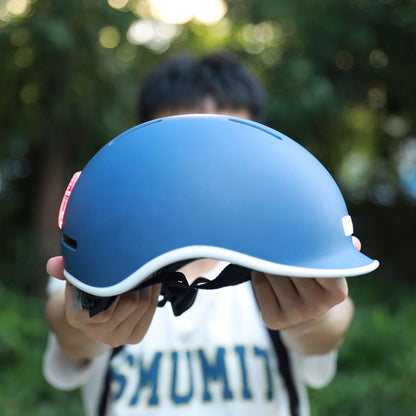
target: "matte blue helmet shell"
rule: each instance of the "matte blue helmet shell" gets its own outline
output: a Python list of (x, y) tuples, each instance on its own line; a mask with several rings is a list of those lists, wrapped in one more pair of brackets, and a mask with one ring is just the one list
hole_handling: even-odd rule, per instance
[(163, 118), (139, 125), (121, 134), (102, 148), (84, 168), (70, 195), (63, 220), (62, 249), (67, 279), (82, 291), (98, 296), (114, 296), (131, 290), (161, 268), (181, 260), (201, 258), (214, 258), (272, 274), (300, 277), (334, 277), (360, 275), (378, 268), (378, 262), (357, 251), (352, 244), (352, 222), (339, 189), (332, 177), (319, 161), (295, 141), (274, 130), (254, 122), (233, 117), (210, 115), (189, 115)]

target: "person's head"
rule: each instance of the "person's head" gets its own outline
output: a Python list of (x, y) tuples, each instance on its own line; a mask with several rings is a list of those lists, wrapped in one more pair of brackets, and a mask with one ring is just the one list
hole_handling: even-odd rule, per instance
[(227, 114), (251, 119), (260, 122), (264, 122), (264, 94), (262, 85), (246, 66), (232, 55), (225, 52), (215, 52), (198, 59), (190, 55), (179, 55), (169, 59), (150, 73), (141, 88), (139, 95), (138, 115), (140, 123), (165, 116), (193, 113)]

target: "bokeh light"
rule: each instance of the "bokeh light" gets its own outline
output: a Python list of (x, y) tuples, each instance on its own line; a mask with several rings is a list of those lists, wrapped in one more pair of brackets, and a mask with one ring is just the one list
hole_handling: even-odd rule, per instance
[(113, 26), (106, 26), (100, 30), (98, 38), (99, 39), (99, 43), (105, 48), (110, 49), (117, 47), (120, 42), (120, 36), (119, 32), (117, 28)]
[(397, 153), (396, 158), (398, 169), (400, 185), (404, 191), (412, 200), (416, 202), (416, 138), (410, 138), (402, 142), (401, 142)]
[(387, 99), (387, 95), (386, 88), (384, 85), (380, 84), (378, 85), (372, 86), (368, 91), (368, 100), (370, 104), (370, 106), (377, 109), (382, 108), (385, 106)]
[[(242, 29), (242, 43), (245, 50), (251, 54), (260, 54), (268, 48), (272, 46), (278, 46), (282, 42), (283, 34), (283, 29), (278, 22), (272, 22), (264, 21), (257, 24), (249, 23), (245, 24)], [(267, 59), (274, 61), (281, 56), (275, 48), (274, 54), (265, 54), (266, 58)]]
[(227, 11), (227, 7), (225, 3), (221, 0), (209, 0), (211, 1), (203, 0), (194, 1), (194, 11), (193, 13), (194, 17), (197, 21), (207, 25), (211, 25), (216, 23), (223, 18)]
[(383, 130), (388, 134), (394, 138), (399, 138), (405, 136), (409, 131), (409, 125), (407, 121), (402, 117), (395, 115), (391, 115), (386, 118), (383, 126)]
[(169, 0), (151, 0), (152, 11), (154, 16), (160, 20), (166, 23), (175, 24), (183, 24), (191, 20), (193, 16), (193, 0), (177, 0), (173, 1)]
[(375, 50), (372, 50), (369, 56), (369, 61), (370, 63), (373, 67), (378, 69), (383, 68), (388, 65), (388, 57), (382, 50), (378, 49), (373, 49)]
[(336, 53), (335, 60), (336, 66), (340, 69), (344, 71), (348, 71), (354, 68), (354, 58), (352, 54), (348, 51), (344, 50), (341, 50)]
[(353, 151), (344, 155), (338, 175), (338, 180), (349, 195), (349, 198), (354, 202), (360, 202), (365, 199), (368, 190), (372, 169), (373, 169), (372, 162), (368, 155), (358, 150)]
[(155, 20), (138, 20), (133, 22), (127, 33), (127, 38), (130, 43), (138, 45), (145, 45), (157, 53), (161, 53), (168, 49), (172, 40), (178, 36), (181, 30), (179, 26)]
[(6, 4), (6, 8), (9, 13), (16, 16), (24, 16), (28, 14), (30, 4), (28, 0), (8, 0)]
[(147, 19), (152, 18), (168, 24), (184, 24), (192, 20), (205, 25), (213, 25), (219, 22), (225, 15), (227, 11), (227, 5), (223, 0), (142, 0), (137, 3), (136, 10), (141, 17)]
[(39, 97), (39, 86), (35, 83), (28, 83), (22, 88), (21, 93), (21, 97), (22, 101), (26, 104), (32, 104), (38, 101)]
[(108, 4), (113, 8), (119, 10), (120, 10), (126, 7), (128, 3), (128, 0), (108, 0)]

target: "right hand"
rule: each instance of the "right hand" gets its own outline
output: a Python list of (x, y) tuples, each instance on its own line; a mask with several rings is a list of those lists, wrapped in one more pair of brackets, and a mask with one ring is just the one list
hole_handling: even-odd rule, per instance
[[(141, 341), (145, 335), (150, 325), (158, 303), (161, 285), (157, 284), (146, 288), (118, 296), (115, 302), (106, 310), (90, 319), (88, 310), (75, 311), (73, 305), (74, 286), (67, 281), (66, 285), (64, 306), (66, 319), (69, 325), (81, 331), (87, 338), (96, 343), (101, 342), (109, 345), (115, 347), (126, 344), (135, 344)], [(62, 256), (50, 258), (46, 268), (49, 275), (61, 280), (66, 280), (63, 273), (64, 265)]]

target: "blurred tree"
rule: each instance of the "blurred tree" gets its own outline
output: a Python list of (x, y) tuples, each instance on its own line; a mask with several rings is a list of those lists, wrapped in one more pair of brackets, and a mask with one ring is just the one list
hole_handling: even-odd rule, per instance
[[(409, 206), (404, 215), (413, 218), (416, 199), (416, 103), (414, 99), (416, 58), (415, 1), (411, 0), (273, 0), (213, 0), (186, 2), (139, 0), (86, 0), (75, 2), (60, 0), (7, 0), (0, 3), (0, 54), (1, 58), (0, 97), (0, 228), (0, 275), (3, 282), (17, 284), (27, 289), (37, 287), (45, 259), (59, 251), (56, 217), (61, 197), (72, 172), (80, 169), (99, 148), (116, 135), (136, 123), (135, 108), (136, 92), (144, 75), (167, 55), (185, 49), (200, 53), (222, 48), (229, 49), (242, 58), (265, 83), (268, 94), (268, 124), (297, 140), (312, 151), (334, 175), (348, 200), (357, 208), (363, 203), (372, 204), (371, 212), (380, 207)], [(368, 225), (368, 236), (378, 232), (373, 219), (373, 226)], [(414, 248), (414, 239), (402, 243)], [(370, 223), (375, 214), (365, 217)]]
[(128, 73), (123, 73), (122, 63), (99, 42), (106, 28), (112, 28), (117, 33), (116, 26), (126, 29), (134, 17), (117, 11), (107, 5), (95, 1), (74, 2), (40, 0), (32, 4), (26, 1), (26, 7), (18, 16), (12, 6), (18, 2), (9, 1), (6, 6), (10, 13), (2, 23), (0, 38), (0, 53), (3, 59), (2, 93), (0, 99), (2, 140), (0, 146), (0, 190), (2, 229), (2, 246), (1, 274), (4, 281), (25, 283), (27, 288), (37, 287), (37, 277), (47, 256), (58, 253), (58, 233), (55, 220), (60, 201), (71, 171), (80, 168), (79, 162), (84, 162), (107, 141), (133, 123), (134, 96), (129, 92), (132, 82)]

